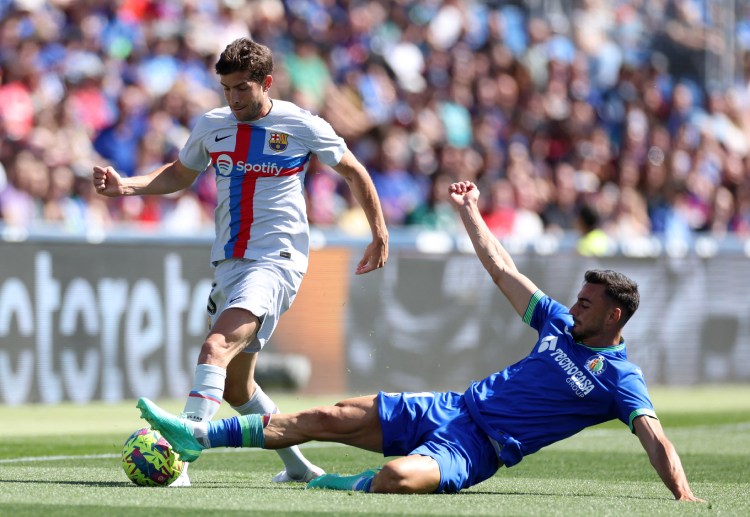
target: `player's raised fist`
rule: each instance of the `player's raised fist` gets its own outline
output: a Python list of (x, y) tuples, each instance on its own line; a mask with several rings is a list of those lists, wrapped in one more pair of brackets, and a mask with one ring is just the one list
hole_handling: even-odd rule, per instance
[(479, 196), (479, 190), (473, 182), (467, 181), (452, 183), (449, 187), (449, 191), (452, 202), (458, 207), (468, 204), (469, 202), (476, 201)]
[(106, 167), (94, 166), (93, 169), (92, 181), (97, 193), (109, 197), (115, 197), (122, 194), (122, 178), (113, 167), (109, 166)]

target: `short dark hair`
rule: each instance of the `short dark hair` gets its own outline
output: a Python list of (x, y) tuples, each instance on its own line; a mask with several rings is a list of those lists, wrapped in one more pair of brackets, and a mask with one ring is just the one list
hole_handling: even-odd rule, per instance
[(589, 204), (585, 204), (580, 207), (579, 212), (579, 217), (582, 224), (584, 228), (587, 232), (592, 230), (598, 228), (600, 224), (600, 216), (598, 212), (595, 207)]
[(271, 50), (264, 45), (258, 43), (249, 38), (244, 37), (235, 40), (227, 46), (220, 56), (215, 66), (216, 73), (220, 75), (225, 75), (240, 71), (248, 72), (250, 80), (261, 84), (267, 75), (271, 75), (273, 71), (273, 58)]
[(623, 311), (624, 316), (620, 322), (623, 327), (636, 311), (639, 305), (640, 298), (637, 284), (632, 280), (623, 274), (612, 270), (603, 270), (593, 269), (586, 271), (584, 278), (587, 283), (604, 285), (606, 295), (616, 303)]

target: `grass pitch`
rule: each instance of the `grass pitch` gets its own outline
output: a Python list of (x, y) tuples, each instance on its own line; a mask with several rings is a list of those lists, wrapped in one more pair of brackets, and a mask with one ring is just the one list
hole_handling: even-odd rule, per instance
[[(676, 503), (651, 466), (638, 441), (622, 424), (614, 422), (595, 427), (528, 457), (511, 469), (501, 469), (492, 479), (459, 494), (406, 496), (306, 490), (301, 485), (274, 485), (269, 479), (282, 468), (275, 452), (243, 449), (207, 450), (190, 469), (192, 488), (149, 488), (133, 486), (120, 468), (120, 450), (129, 433), (144, 425), (132, 401), (118, 404), (0, 407), (0, 515), (17, 516), (98, 515), (251, 515), (258, 511), (274, 516), (405, 515), (409, 516), (552, 515), (600, 516), (611, 515), (750, 515), (750, 386), (684, 389), (652, 389), (652, 396), (664, 427), (679, 452), (694, 492), (709, 504)], [(350, 474), (384, 463), (379, 455), (343, 446), (314, 443), (302, 447), (310, 460), (332, 472)], [(273, 395), (282, 408), (288, 411), (334, 402), (339, 399)], [(180, 411), (183, 401), (160, 401), (167, 410)], [(222, 409), (219, 417), (232, 415), (231, 409)]]

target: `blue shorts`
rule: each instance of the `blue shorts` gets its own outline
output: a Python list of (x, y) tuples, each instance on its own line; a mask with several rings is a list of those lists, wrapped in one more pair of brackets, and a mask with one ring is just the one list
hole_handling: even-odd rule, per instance
[(479, 483), (493, 476), (500, 466), (495, 449), (487, 436), (474, 421), (469, 414), (462, 394), (452, 392), (392, 393), (380, 392), (378, 396), (379, 414), (383, 435), (383, 455), (388, 456), (403, 456), (417, 454), (433, 458), (439, 464), (441, 480), (436, 493), (454, 493)]

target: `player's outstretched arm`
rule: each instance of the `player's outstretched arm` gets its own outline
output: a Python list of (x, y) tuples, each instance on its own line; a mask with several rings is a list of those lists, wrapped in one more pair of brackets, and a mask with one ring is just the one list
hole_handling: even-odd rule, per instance
[(377, 192), (371, 179), (365, 168), (348, 149), (341, 160), (334, 168), (346, 181), (354, 196), (365, 212), (372, 234), (372, 241), (367, 247), (362, 258), (357, 266), (356, 274), (363, 274), (383, 267), (388, 260), (388, 241), (389, 237)]
[(92, 180), (97, 193), (109, 197), (114, 197), (130, 195), (166, 194), (175, 192), (186, 188), (194, 182), (200, 171), (195, 171), (184, 166), (180, 161), (176, 161), (162, 166), (147, 175), (123, 178), (112, 166), (103, 167), (99, 166), (93, 166)]
[(465, 181), (451, 184), (449, 190), (451, 201), (457, 209), (475, 250), (481, 262), (490, 275), (493, 281), (508, 299), (518, 314), (523, 316), (527, 308), (530, 298), (538, 289), (535, 284), (518, 270), (510, 255), (490, 231), (481, 215), (478, 207), (479, 191), (476, 185), (471, 182)]
[(647, 416), (640, 416), (634, 420), (633, 424), (635, 431), (653, 466), (666, 486), (673, 494), (676, 500), (699, 502), (706, 502), (694, 496), (690, 488), (679, 457), (674, 447), (667, 438), (659, 421)]

